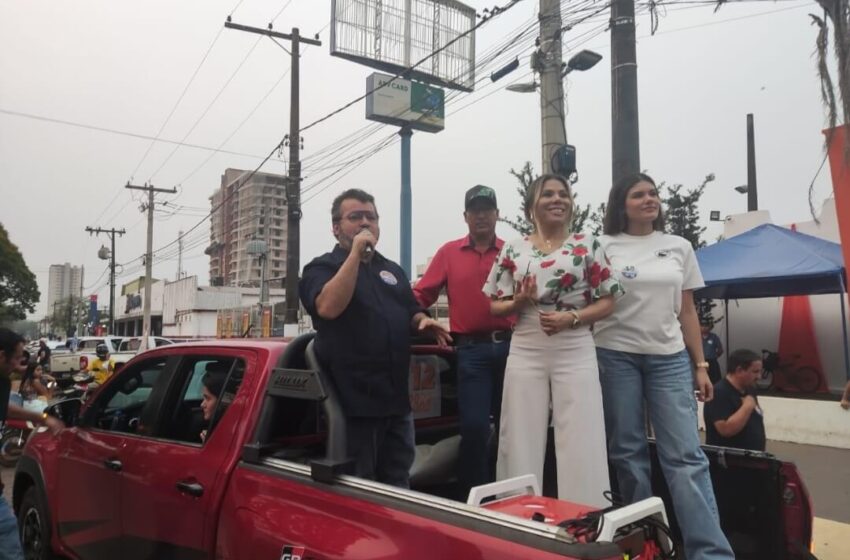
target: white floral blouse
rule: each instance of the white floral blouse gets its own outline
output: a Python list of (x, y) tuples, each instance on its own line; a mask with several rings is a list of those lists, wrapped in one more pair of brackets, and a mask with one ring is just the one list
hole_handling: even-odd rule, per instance
[(496, 298), (513, 296), (515, 284), (528, 274), (536, 275), (537, 291), (537, 304), (559, 311), (581, 309), (595, 300), (608, 295), (619, 297), (624, 294), (622, 286), (613, 275), (610, 263), (599, 241), (593, 236), (576, 233), (570, 235), (560, 247), (547, 254), (537, 250), (527, 236), (506, 242), (492, 269), (483, 290), (486, 295)]

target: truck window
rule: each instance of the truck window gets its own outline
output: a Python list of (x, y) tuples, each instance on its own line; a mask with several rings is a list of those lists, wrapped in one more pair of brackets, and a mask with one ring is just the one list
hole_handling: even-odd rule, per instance
[(97, 345), (103, 343), (103, 339), (90, 339), (81, 341), (77, 349), (82, 352), (94, 352)]
[(146, 408), (166, 366), (166, 358), (158, 358), (135, 365), (132, 369), (123, 371), (98, 395), (90, 413), (85, 415), (95, 429), (134, 434), (148, 435), (151, 427)]
[[(245, 364), (243, 360), (229, 356), (186, 356), (180, 364), (175, 379), (175, 385), (181, 388), (176, 397), (167, 401), (163, 410), (163, 421), (159, 436), (166, 439), (195, 444), (202, 444), (209, 440), (216, 426), (226, 414), (238, 391), (244, 375)], [(204, 387), (216, 398), (208, 404), (206, 412), (202, 406)]]

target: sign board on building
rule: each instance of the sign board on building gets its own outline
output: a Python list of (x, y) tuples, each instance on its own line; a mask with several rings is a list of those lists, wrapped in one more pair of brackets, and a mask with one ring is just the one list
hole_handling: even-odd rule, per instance
[(442, 89), (421, 83), (403, 79), (380, 73), (373, 73), (367, 79), (366, 118), (371, 120), (399, 126), (408, 126), (413, 129), (429, 132), (438, 132), (444, 128), (444, 111), (445, 93)]
[(475, 83), (475, 36), (476, 10), (456, 0), (332, 0), (330, 51), (331, 55), (347, 59), (385, 72), (395, 73), (404, 72), (404, 77), (463, 91), (472, 91)]

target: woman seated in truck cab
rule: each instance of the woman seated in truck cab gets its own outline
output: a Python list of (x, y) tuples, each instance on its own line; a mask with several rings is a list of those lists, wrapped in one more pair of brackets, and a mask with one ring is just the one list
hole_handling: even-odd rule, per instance
[[(223, 415), (223, 410), (217, 411), (220, 398), (225, 385), (230, 364), (219, 362), (211, 362), (206, 365), (206, 372), (201, 379), (202, 389), (202, 397), (201, 408), (203, 415), (203, 420), (209, 423), (207, 428), (200, 432), (200, 438), (202, 443), (206, 441), (207, 436), (211, 433), (217, 422)], [(222, 406), (226, 406), (223, 402)]]

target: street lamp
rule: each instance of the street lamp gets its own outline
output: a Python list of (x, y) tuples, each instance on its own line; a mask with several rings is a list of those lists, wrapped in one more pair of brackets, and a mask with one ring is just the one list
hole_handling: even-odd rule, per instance
[(749, 190), (748, 185), (740, 185), (735, 187), (734, 186), (734, 190), (741, 194), (747, 194)]
[(562, 74), (564, 76), (574, 70), (583, 71), (588, 70), (597, 64), (602, 59), (602, 55), (590, 50), (583, 50), (578, 53), (569, 59)]
[[(594, 66), (602, 59), (602, 55), (590, 50), (583, 50), (571, 57), (565, 65), (561, 75), (563, 77), (574, 70), (583, 71), (588, 70)], [(530, 93), (536, 91), (540, 84), (536, 80), (532, 82), (509, 84), (505, 89), (509, 91), (521, 93)], [(512, 69), (516, 67), (511, 62)], [(500, 77), (505, 74), (501, 74)]]

